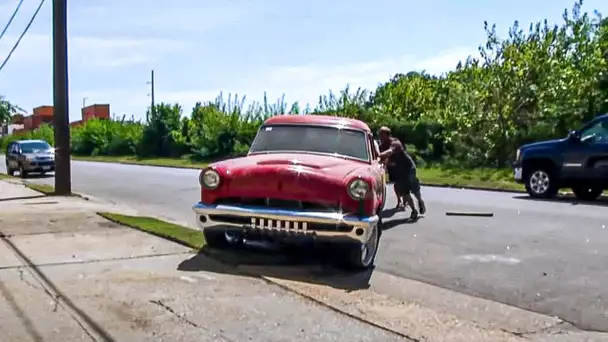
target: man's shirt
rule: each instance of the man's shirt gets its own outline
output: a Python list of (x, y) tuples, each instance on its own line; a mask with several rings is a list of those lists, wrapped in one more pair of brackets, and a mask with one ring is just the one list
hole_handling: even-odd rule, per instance
[(408, 172), (416, 169), (415, 163), (411, 156), (407, 152), (403, 145), (399, 140), (395, 138), (391, 138), (389, 143), (382, 143), (379, 147), (380, 153), (390, 149), (394, 152), (388, 157), (387, 163), (387, 167), (395, 169), (397, 171), (406, 171)]

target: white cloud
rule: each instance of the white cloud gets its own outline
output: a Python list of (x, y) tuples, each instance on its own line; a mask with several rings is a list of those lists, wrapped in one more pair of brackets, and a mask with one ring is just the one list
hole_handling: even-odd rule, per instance
[[(68, 51), (71, 65), (78, 67), (98, 68), (103, 67), (117, 67), (154, 62), (165, 57), (168, 52), (174, 52), (187, 49), (187, 45), (175, 40), (146, 38), (147, 39), (108, 38), (76, 36), (68, 38)], [(29, 34), (24, 37), (11, 58), (9, 64), (21, 63), (25, 65), (40, 64), (48, 64), (52, 59), (52, 43), (50, 35), (42, 34)], [(19, 37), (5, 36), (0, 47), (0, 56), (6, 56)]]
[[(470, 55), (476, 53), (476, 49), (468, 48), (455, 48), (427, 59), (413, 56), (406, 56), (373, 61), (356, 62), (340, 65), (324, 65), (278, 66), (244, 75), (237, 84), (222, 84), (212, 89), (208, 88), (164, 91), (156, 91), (156, 102), (180, 103), (187, 115), (196, 102), (213, 100), (223, 91), (225, 101), (229, 93), (247, 96), (247, 102), (262, 100), (265, 91), (267, 90), (269, 103), (273, 103), (285, 93), (288, 102), (299, 101), (303, 107), (307, 102), (314, 108), (320, 95), (325, 94), (330, 90), (337, 92), (344, 89), (348, 83), (353, 91), (359, 86), (373, 91), (378, 85), (387, 81), (395, 74), (426, 70), (428, 73), (439, 74), (454, 69), (459, 61), (465, 59)], [(118, 89), (105, 92), (92, 91), (87, 93), (111, 102), (118, 113), (132, 113), (142, 118), (150, 102), (145, 89), (134, 92), (127, 89)]]

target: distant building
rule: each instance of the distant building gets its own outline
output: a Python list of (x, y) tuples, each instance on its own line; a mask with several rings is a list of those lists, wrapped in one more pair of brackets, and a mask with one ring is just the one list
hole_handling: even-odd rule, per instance
[(91, 119), (97, 118), (100, 119), (110, 119), (110, 108), (109, 104), (95, 104), (82, 108), (81, 113), (81, 120), (69, 123), (72, 127), (76, 127)]
[[(21, 115), (15, 115), (13, 118), (13, 127), (8, 134), (16, 134), (21, 132), (34, 130), (39, 128), (42, 124), (48, 124), (52, 125), (54, 120), (54, 106), (40, 106), (33, 109), (33, 114), (24, 117)], [(69, 123), (71, 127), (76, 127), (89, 120), (94, 118), (105, 119), (110, 119), (110, 104), (94, 104), (81, 109), (81, 120)]]
[(7, 135), (10, 135), (14, 133), (15, 131), (19, 131), (24, 129), (24, 125), (22, 124), (11, 124), (7, 126)]

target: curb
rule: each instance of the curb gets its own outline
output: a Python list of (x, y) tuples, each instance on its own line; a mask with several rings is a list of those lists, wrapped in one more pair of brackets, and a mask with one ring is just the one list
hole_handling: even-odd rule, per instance
[(523, 194), (527, 193), (523, 190), (519, 190), (505, 189), (485, 187), (467, 186), (454, 185), (444, 184), (426, 184), (421, 182), (420, 184), (421, 186), (437, 188), (443, 188), (456, 189), (467, 190), (486, 191), (504, 193)]
[(181, 169), (200, 170), (202, 167), (194, 166), (185, 166), (163, 165), (157, 165), (153, 164), (141, 163), (125, 161), (116, 161), (90, 160), (75, 158), (70, 159), (76, 161), (94, 163), (116, 164), (131, 165), (138, 166), (155, 167), (175, 169)]
[[(37, 192), (46, 197), (77, 197), (90, 202), (90, 196), (83, 194), (73, 192), (69, 195), (65, 196), (61, 196), (50, 193), (45, 193), (38, 190), (29, 185), (40, 185), (35, 183), (29, 182), (21, 178), (9, 176), (7, 174), (8, 178), (4, 179), (0, 179), (0, 181), (6, 181), (10, 183), (23, 185), (29, 189), (33, 191)], [(4, 173), (0, 173), (0, 174), (5, 175)], [(48, 185), (47, 183), (42, 185)]]

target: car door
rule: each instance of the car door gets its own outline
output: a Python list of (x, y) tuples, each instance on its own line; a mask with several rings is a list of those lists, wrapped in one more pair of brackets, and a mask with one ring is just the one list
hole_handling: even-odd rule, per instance
[(18, 156), (17, 149), (18, 151), (17, 143), (10, 143), (7, 147), (7, 152), (6, 156), (7, 166), (13, 169), (17, 167), (15, 164)]
[(386, 193), (385, 188), (386, 184), (385, 179), (385, 169), (383, 164), (379, 162), (378, 148), (377, 144), (373, 138), (373, 135), (370, 134), (368, 139), (371, 152), (372, 160), (371, 170), (373, 174), (376, 181), (376, 188), (375, 190), (379, 201), (384, 201), (385, 193)]
[(569, 143), (564, 154), (564, 158), (563, 169), (564, 175), (571, 179), (581, 179), (599, 181), (604, 182), (608, 181), (608, 119), (605, 119), (592, 122), (580, 131), (579, 139)]

